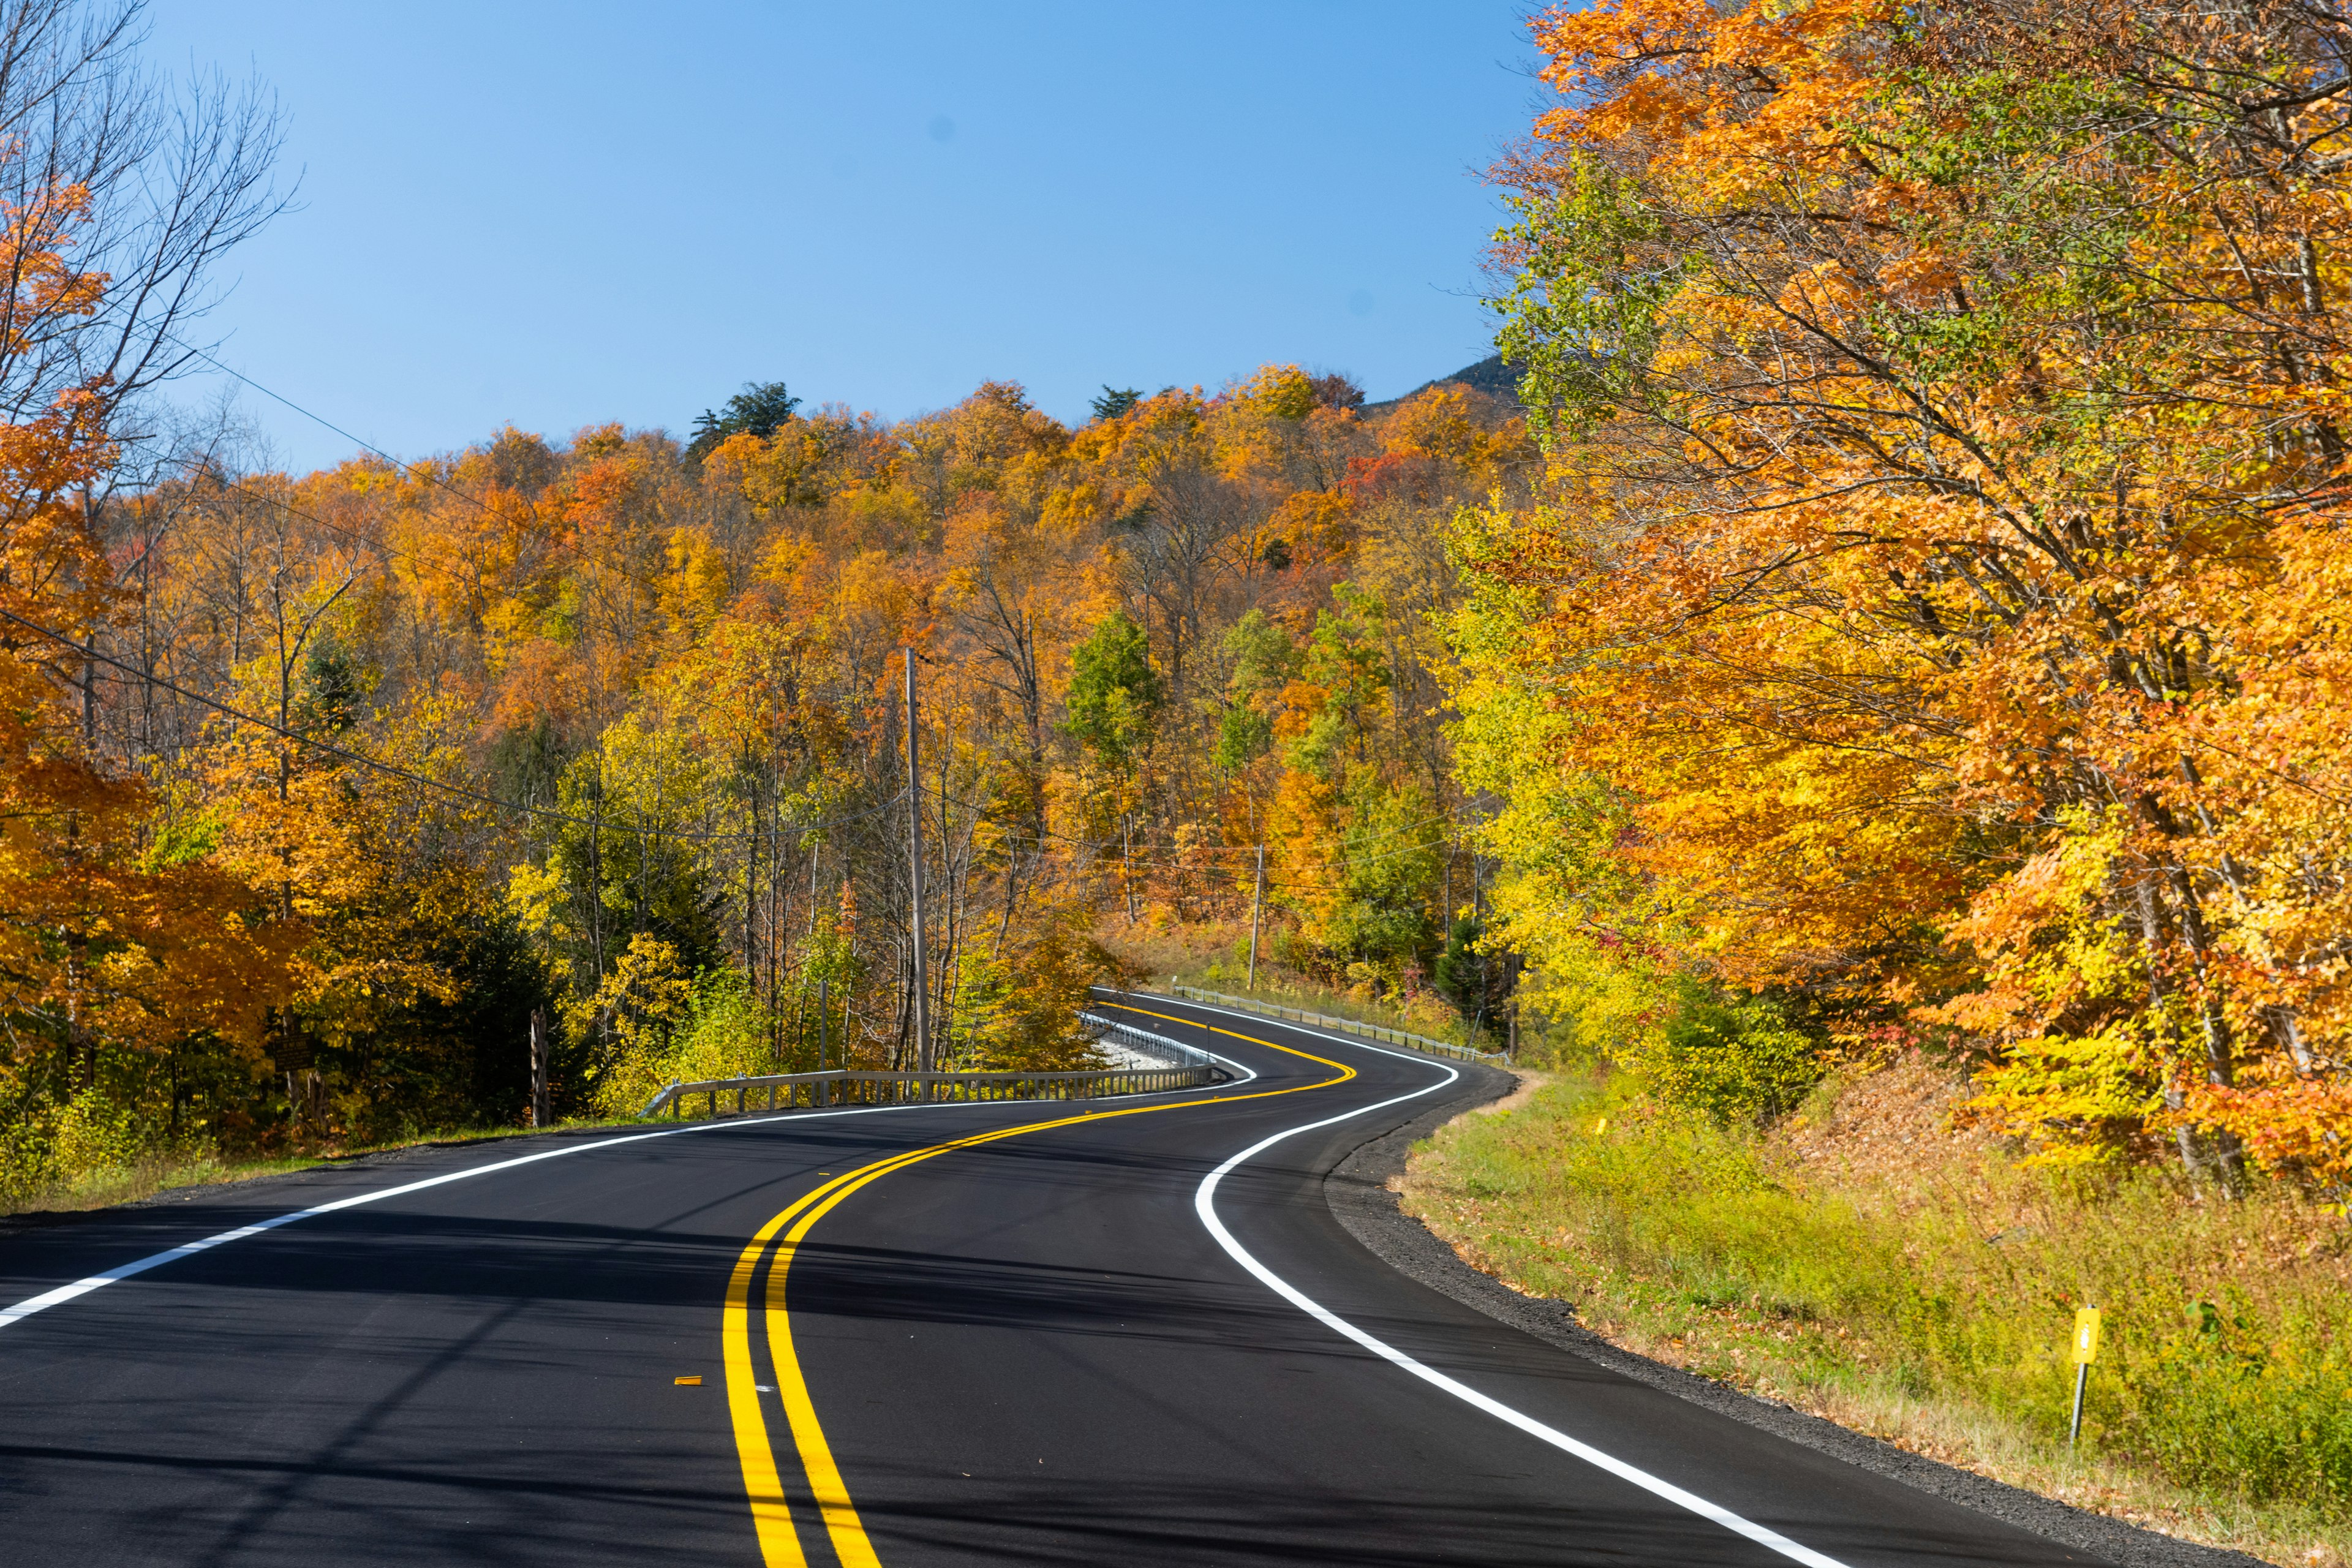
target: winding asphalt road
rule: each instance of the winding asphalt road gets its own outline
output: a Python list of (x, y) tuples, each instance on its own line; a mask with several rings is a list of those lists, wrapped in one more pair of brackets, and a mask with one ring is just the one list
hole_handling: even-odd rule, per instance
[[(235, 1186), (0, 1237), (0, 1564), (2040, 1564), (2094, 1560), (1687, 1403), (1506, 1327), (1387, 1268), (1339, 1227), (1323, 1196), (1324, 1173), (1369, 1140), (1443, 1104), (1491, 1099), (1497, 1075), (1187, 1004), (1129, 995), (1127, 1020), (1228, 1058), (1239, 1081), (1183, 1094), (1066, 1105), (962, 1105), (782, 1116), (477, 1145)], [(231, 1238), (68, 1296), (75, 1282), (224, 1233)]]

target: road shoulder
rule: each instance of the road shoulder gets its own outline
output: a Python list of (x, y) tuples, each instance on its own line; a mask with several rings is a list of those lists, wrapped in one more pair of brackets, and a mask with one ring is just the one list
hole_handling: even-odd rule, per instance
[(1623, 1350), (1581, 1326), (1568, 1303), (1524, 1295), (1467, 1264), (1421, 1222), (1403, 1214), (1387, 1183), (1402, 1172), (1412, 1145), (1459, 1116), (1475, 1113), (1519, 1090), (1514, 1075), (1490, 1068), (1464, 1070), (1465, 1089), (1399, 1128), (1368, 1141), (1326, 1174), (1325, 1200), (1339, 1224), (1370, 1251), (1402, 1274), (1508, 1326), (1694, 1404), (2063, 1544), (2096, 1554), (2122, 1568), (2264, 1568), (2260, 1560), (2149, 1531), (1920, 1456), (1831, 1422)]

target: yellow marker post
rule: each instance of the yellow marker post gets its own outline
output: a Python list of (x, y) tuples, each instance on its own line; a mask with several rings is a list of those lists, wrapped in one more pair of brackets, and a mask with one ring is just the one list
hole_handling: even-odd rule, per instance
[(2073, 1451), (2079, 1436), (2088, 1371), (2097, 1355), (2101, 1331), (2101, 1311), (2094, 1306), (2084, 1305), (2076, 1313), (2072, 1354), (2077, 1372), (2070, 1426), (2069, 1447)]

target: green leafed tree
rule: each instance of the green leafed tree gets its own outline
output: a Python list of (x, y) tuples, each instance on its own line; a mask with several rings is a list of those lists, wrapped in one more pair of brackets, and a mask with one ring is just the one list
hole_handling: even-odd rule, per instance
[(1090, 400), (1090, 405), (1096, 418), (1099, 420), (1116, 419), (1129, 412), (1142, 400), (1143, 395), (1138, 388), (1114, 388), (1106, 384), (1100, 395)]
[(1126, 773), (1150, 743), (1162, 700), (1161, 683), (1150, 662), (1146, 629), (1123, 609), (1115, 609), (1072, 654), (1073, 675), (1067, 697), (1065, 731), (1092, 750), (1108, 770)]
[(801, 400), (790, 394), (783, 381), (749, 384), (718, 410), (706, 409), (695, 421), (696, 435), (686, 449), (688, 460), (697, 463), (730, 437), (743, 433), (765, 437), (793, 419)]

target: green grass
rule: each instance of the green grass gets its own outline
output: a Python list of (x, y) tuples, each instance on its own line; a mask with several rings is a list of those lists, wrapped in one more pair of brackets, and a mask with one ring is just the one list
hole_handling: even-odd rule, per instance
[[(1980, 1144), (1900, 1128), (1867, 1160), (1805, 1159), (1793, 1141), (1666, 1119), (1619, 1081), (1571, 1078), (1548, 1087), (1515, 1113), (1461, 1120), (1415, 1154), (1405, 1205), (1480, 1264), (1527, 1291), (1574, 1300), (1591, 1327), (1704, 1373), (1900, 1437), (2008, 1478), (2300, 1563), (2339, 1561), (2352, 1511), (2352, 1324), (2344, 1222), (2285, 1197), (2238, 1204), (2200, 1202), (2152, 1174), (2092, 1184), (2015, 1169)], [(2106, 1339), (2092, 1380), (2081, 1461), (2065, 1458), (2073, 1311), (2087, 1300), (2105, 1310)], [(1832, 1085), (1807, 1110), (1834, 1120), (1839, 1089)], [(1867, 1143), (1873, 1128), (1856, 1121), (1848, 1135)]]
[[(456, 1128), (424, 1131), (398, 1139), (374, 1143), (269, 1155), (238, 1156), (202, 1149), (150, 1154), (125, 1163), (103, 1166), (43, 1184), (14, 1189), (0, 1188), (0, 1216), (29, 1213), (86, 1211), (140, 1200), (188, 1186), (235, 1183), (327, 1166), (359, 1157), (404, 1149), (498, 1141), (532, 1134), (538, 1129), (509, 1128)], [(548, 1131), (638, 1127), (646, 1124), (634, 1119), (567, 1121)]]

